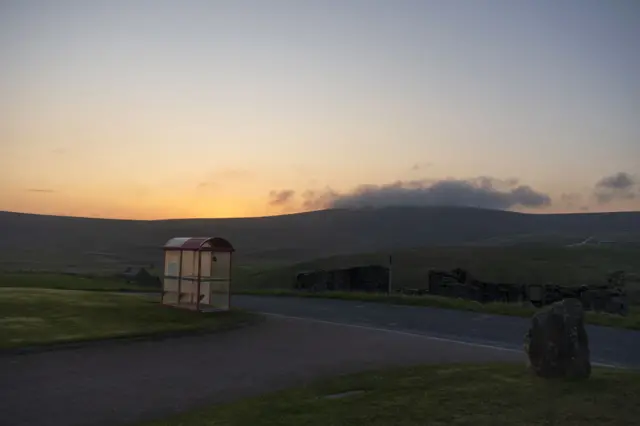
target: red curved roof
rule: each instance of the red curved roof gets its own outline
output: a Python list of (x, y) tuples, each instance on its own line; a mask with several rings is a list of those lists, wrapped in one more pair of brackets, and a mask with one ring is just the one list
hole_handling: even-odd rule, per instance
[(230, 242), (225, 239), (217, 237), (175, 237), (166, 242), (163, 248), (166, 250), (190, 250), (194, 251), (201, 250), (224, 252), (231, 252), (235, 251)]

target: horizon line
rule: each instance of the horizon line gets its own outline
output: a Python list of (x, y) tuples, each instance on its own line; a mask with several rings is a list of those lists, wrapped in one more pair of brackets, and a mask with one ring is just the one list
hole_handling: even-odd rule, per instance
[(189, 217), (146, 219), (118, 218), (85, 216), (63, 215), (18, 211), (6, 210), (0, 210), (0, 214), (9, 214), (52, 217), (74, 219), (121, 221), (150, 222), (175, 221), (185, 220), (219, 220), (262, 219), (301, 215), (337, 211), (353, 211), (395, 209), (432, 209), (441, 208), (456, 209), (477, 210), (499, 212), (524, 215), (554, 216), (561, 215), (594, 215), (617, 214), (631, 214), (635, 213), (640, 214), (640, 210), (599, 211), (595, 212), (560, 212), (556, 213), (540, 212), (524, 212), (468, 206), (440, 205), (427, 206), (409, 205), (399, 205), (395, 206), (369, 206), (346, 208), (330, 208), (297, 212), (268, 215), (252, 216), (226, 217)]

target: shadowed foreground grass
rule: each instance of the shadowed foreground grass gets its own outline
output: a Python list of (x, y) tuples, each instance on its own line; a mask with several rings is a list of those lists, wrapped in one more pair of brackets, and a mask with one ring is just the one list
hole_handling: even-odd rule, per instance
[(119, 337), (126, 337), (173, 332), (207, 330), (213, 331), (230, 328), (255, 320), (256, 316), (245, 312), (237, 311), (214, 313), (202, 313), (163, 306), (158, 303), (142, 296), (111, 294), (106, 293), (66, 290), (25, 288), (0, 288), (0, 348), (9, 348)]
[[(640, 394), (640, 374), (621, 370), (595, 369), (592, 377), (585, 382), (547, 381), (534, 377), (521, 365), (440, 365), (408, 368), (345, 376), (304, 387), (280, 392), (223, 405), (214, 406), (137, 426), (195, 426), (214, 425), (237, 426), (277, 425), (288, 426), (333, 426), (444, 425), (494, 426), (499, 425), (540, 426), (544, 425), (573, 426), (617, 426), (637, 424), (640, 413), (640, 406), (636, 402)], [(336, 399), (326, 397), (351, 391), (357, 391)]]
[[(244, 290), (236, 292), (236, 294), (291, 297), (319, 298), (362, 301), (380, 303), (432, 307), (502, 315), (525, 317), (530, 317), (538, 310), (530, 304), (500, 303), (489, 303), (483, 304), (475, 301), (431, 295), (412, 296), (400, 294), (362, 293), (354, 292), (337, 292), (333, 291), (321, 292), (310, 292), (282, 289), (267, 289), (263, 290)], [(640, 330), (640, 313), (637, 306), (631, 306), (628, 316), (621, 316), (603, 313), (586, 312), (586, 323), (621, 328), (636, 329)]]

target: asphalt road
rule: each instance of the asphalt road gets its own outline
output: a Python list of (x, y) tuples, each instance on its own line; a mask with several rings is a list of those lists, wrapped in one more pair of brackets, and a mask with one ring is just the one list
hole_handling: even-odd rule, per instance
[[(232, 304), (237, 307), (259, 312), (349, 324), (419, 334), (478, 345), (485, 345), (521, 351), (524, 337), (530, 323), (529, 319), (432, 308), (382, 304), (378, 303), (323, 299), (278, 297), (233, 296)], [(631, 368), (640, 368), (640, 331), (627, 330), (596, 326), (587, 326), (592, 358), (592, 362)]]
[(329, 376), (385, 367), (426, 363), (499, 361), (525, 363), (523, 353), (478, 347), (427, 338), (423, 336), (373, 330), (308, 320), (268, 317), (264, 323), (243, 329), (204, 336), (195, 336), (156, 341), (120, 343), (22, 355), (0, 356), (0, 423), (4, 426), (109, 426), (125, 425), (161, 417), (207, 404), (223, 402), (304, 383)]

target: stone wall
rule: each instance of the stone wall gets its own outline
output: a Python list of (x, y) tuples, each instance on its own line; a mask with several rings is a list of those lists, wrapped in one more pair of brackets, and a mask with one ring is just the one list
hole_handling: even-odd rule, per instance
[(623, 271), (616, 271), (609, 276), (605, 284), (598, 286), (590, 286), (570, 287), (551, 284), (540, 285), (536, 284), (528, 285), (508, 283), (492, 283), (473, 279), (468, 272), (459, 268), (451, 271), (430, 270), (428, 278), (428, 286), (426, 290), (403, 288), (399, 290), (406, 294), (429, 294), (477, 301), (481, 303), (499, 302), (512, 303), (529, 302), (538, 307), (549, 305), (561, 300), (572, 298), (580, 300), (585, 310), (597, 311), (623, 315), (628, 313), (628, 299), (625, 289), (625, 276)]
[(297, 290), (316, 291), (344, 291), (367, 292), (387, 292), (389, 281), (389, 269), (386, 267), (374, 265), (332, 270), (322, 270), (299, 273), (296, 278), (294, 286)]

